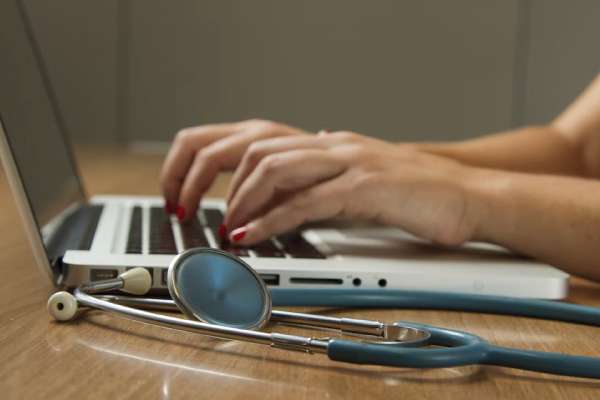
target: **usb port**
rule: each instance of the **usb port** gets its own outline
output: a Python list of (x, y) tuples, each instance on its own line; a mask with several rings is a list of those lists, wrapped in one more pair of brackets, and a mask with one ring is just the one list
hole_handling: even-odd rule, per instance
[(102, 280), (113, 279), (117, 277), (118, 275), (118, 270), (108, 269), (92, 269), (90, 272), (90, 281), (97, 281)]
[(280, 282), (280, 276), (277, 274), (260, 274), (260, 276), (265, 283), (266, 285), (273, 286), (278, 286)]

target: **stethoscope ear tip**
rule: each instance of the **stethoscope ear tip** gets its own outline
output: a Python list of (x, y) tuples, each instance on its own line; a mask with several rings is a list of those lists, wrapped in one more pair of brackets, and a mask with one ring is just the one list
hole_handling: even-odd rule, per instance
[(67, 321), (71, 319), (75, 314), (78, 308), (78, 302), (74, 296), (67, 292), (62, 291), (56, 293), (49, 298), (47, 305), (48, 311), (56, 321)]
[(120, 290), (127, 293), (138, 295), (142, 295), (148, 292), (152, 285), (152, 278), (149, 271), (146, 268), (138, 267), (128, 270), (118, 276), (123, 282), (123, 286)]

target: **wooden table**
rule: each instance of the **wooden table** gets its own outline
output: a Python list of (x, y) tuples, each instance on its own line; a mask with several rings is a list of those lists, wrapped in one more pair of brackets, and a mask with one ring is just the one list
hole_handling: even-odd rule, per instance
[[(324, 356), (270, 349), (262, 346), (224, 341), (132, 322), (91, 310), (71, 323), (55, 323), (45, 310), (46, 301), (55, 289), (38, 270), (31, 252), (4, 175), (0, 179), (0, 273), (0, 399), (146, 399), (215, 398), (299, 399), (326, 398), (360, 399), (367, 398), (463, 398), (484, 399), (495, 398), (600, 399), (600, 381), (567, 378), (494, 367), (468, 367), (434, 370), (410, 370), (352, 365), (333, 362)], [(299, 309), (332, 315), (388, 321), (405, 320), (463, 330), (484, 336), (490, 343), (520, 348), (600, 357), (600, 328), (531, 319), (456, 312), (417, 311), (394, 309)], [(133, 154), (117, 149), (79, 148), (78, 155), (82, 174), (90, 195), (108, 193), (155, 195), (159, 193), (157, 177), (163, 156)], [(572, 278), (570, 302), (600, 306), (600, 285)], [(270, 324), (267, 329), (317, 336), (323, 333)], [(221, 177), (208, 196), (223, 195), (228, 177)]]

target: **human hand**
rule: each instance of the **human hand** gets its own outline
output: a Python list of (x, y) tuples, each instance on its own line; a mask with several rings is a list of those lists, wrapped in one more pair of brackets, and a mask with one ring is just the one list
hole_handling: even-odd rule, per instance
[[(413, 146), (398, 145), (348, 132), (340, 132), (327, 135), (279, 137), (253, 143), (245, 154), (233, 177), (228, 198), (228, 211), (224, 220), (231, 242), (242, 245), (250, 245), (292, 229), (306, 222), (321, 220), (336, 216), (375, 220), (404, 229), (418, 236), (446, 245), (459, 244), (474, 237), (477, 226), (477, 209), (471, 191), (477, 170), (446, 158), (417, 151)], [(277, 199), (282, 192), (293, 193), (282, 200)]]
[(177, 213), (178, 218), (182, 221), (186, 221), (196, 214), (202, 194), (210, 187), (218, 173), (223, 170), (232, 170), (237, 167), (247, 149), (253, 142), (270, 138), (307, 135), (311, 133), (282, 124), (261, 120), (249, 120), (243, 122), (227, 124), (207, 125), (184, 129), (177, 134), (170, 150), (163, 164), (160, 180), (162, 189), (165, 199), (165, 211), (169, 213)]

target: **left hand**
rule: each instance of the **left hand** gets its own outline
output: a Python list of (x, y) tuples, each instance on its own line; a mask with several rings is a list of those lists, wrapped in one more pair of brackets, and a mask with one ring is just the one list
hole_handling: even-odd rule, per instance
[[(306, 222), (321, 220), (337, 216), (375, 220), (404, 229), (418, 236), (446, 245), (456, 245), (473, 238), (476, 233), (478, 220), (478, 208), (472, 190), (476, 169), (446, 158), (420, 152), (410, 145), (398, 145), (348, 132), (339, 132), (326, 135), (282, 137), (255, 142), (245, 154), (233, 177), (228, 198), (229, 209), (224, 220), (231, 242), (242, 245), (254, 244), (271, 236), (281, 234)], [(290, 194), (281, 200), (281, 193)]]

